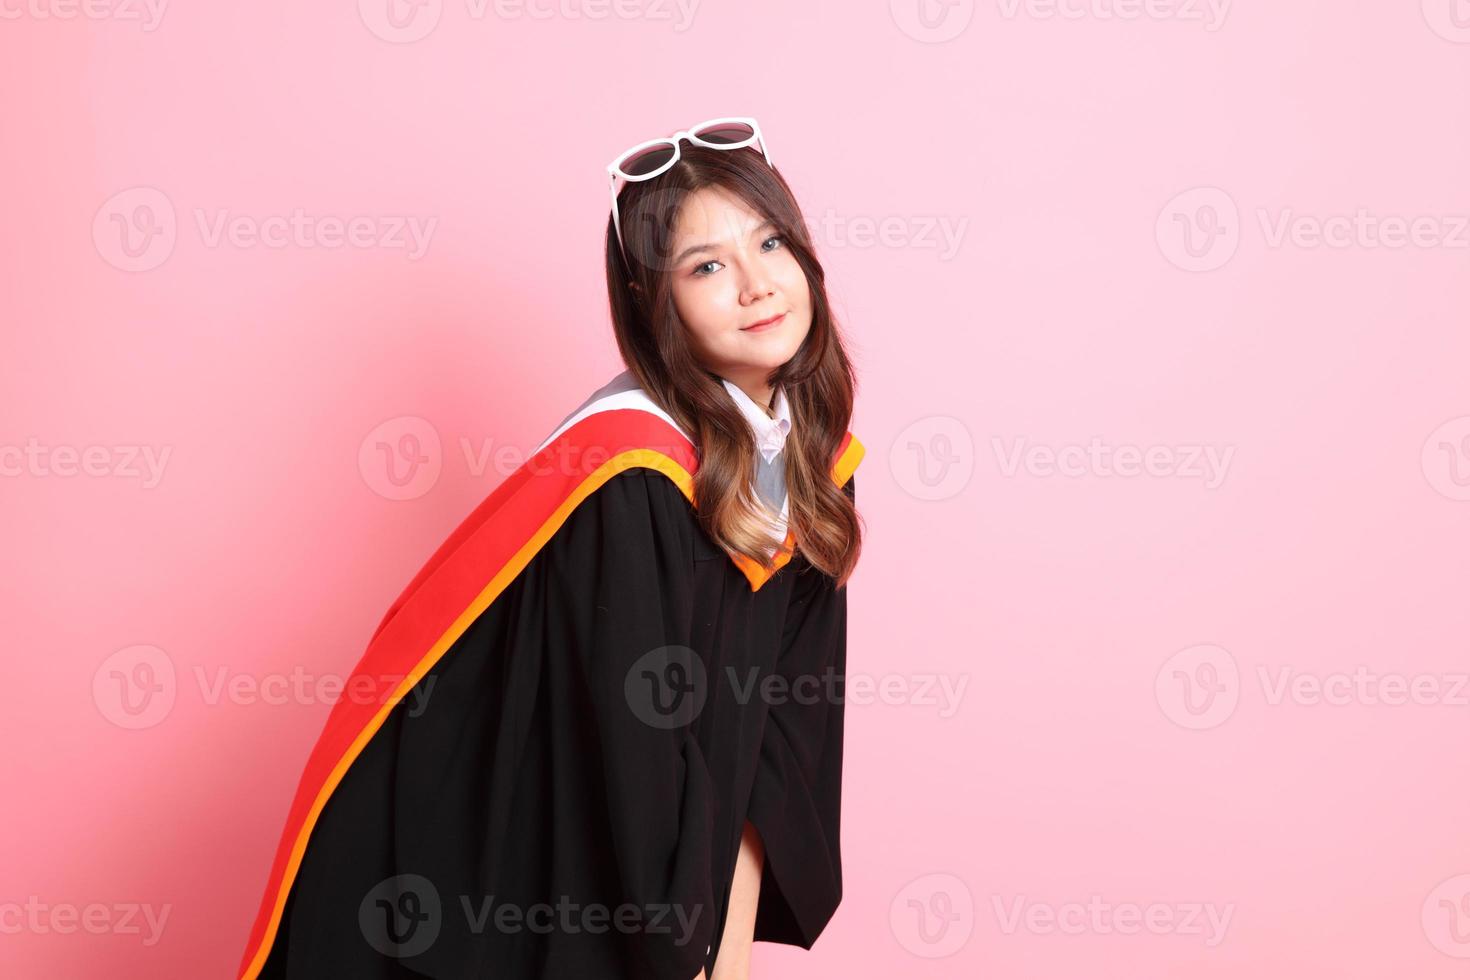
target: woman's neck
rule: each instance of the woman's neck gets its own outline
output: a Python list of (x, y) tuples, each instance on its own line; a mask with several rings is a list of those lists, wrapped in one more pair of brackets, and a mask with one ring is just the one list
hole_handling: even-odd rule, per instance
[(756, 379), (740, 379), (731, 377), (729, 380), (738, 387), (756, 404), (761, 407), (768, 417), (774, 418), (775, 414), (772, 407), (774, 395), (774, 388), (762, 380)]

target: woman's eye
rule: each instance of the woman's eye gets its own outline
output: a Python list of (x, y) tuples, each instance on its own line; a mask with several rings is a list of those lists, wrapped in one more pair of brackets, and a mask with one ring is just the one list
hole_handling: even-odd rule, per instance
[[(697, 277), (705, 277), (713, 274), (713, 270), (709, 271), (703, 271), (712, 266), (721, 264), (715, 260), (710, 261), (695, 267), (692, 274)], [(784, 238), (780, 235), (773, 235), (762, 241), (762, 251), (767, 252), (775, 250), (765, 247), (773, 242), (784, 243)]]

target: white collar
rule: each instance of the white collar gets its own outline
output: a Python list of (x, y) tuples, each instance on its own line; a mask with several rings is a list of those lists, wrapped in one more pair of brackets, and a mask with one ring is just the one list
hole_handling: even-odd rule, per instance
[(772, 418), (739, 387), (727, 379), (721, 378), (724, 386), (751, 425), (755, 435), (757, 448), (768, 463), (780, 452), (791, 428), (790, 408), (784, 393), (784, 386), (777, 386), (772, 402), (772, 408), (776, 417)]

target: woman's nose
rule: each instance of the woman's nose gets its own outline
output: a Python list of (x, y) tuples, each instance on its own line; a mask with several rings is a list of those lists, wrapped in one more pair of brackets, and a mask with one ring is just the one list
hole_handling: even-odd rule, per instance
[(743, 289), (747, 302), (758, 300), (767, 296), (773, 291), (772, 279), (766, 270), (757, 262), (747, 261), (742, 265)]

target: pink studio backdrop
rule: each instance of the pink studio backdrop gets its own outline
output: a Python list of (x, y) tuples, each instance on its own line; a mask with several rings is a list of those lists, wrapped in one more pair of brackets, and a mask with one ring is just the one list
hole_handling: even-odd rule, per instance
[(753, 977), (1458, 977), (1470, 958), (1470, 783), (1464, 778), (1470, 625), (1470, 342), (1467, 337), (1470, 10), (1449, 0), (1376, 4), (1108, 0), (821, 3), (546, 0), (203, 5), (11, 0), (0, 4), (3, 332), (0, 360), (0, 524), (7, 681), (1, 688), (0, 975), (213, 978), (236, 970), (300, 769), (330, 706), (318, 684), (349, 672), (385, 609), (437, 544), (584, 396), (618, 370), (600, 275), (607, 161), (621, 148), (715, 115), (756, 115), (810, 219), (863, 381), (853, 428), (869, 454), (858, 472), (868, 543), (851, 592), (844, 903), (812, 952), (758, 945)]

